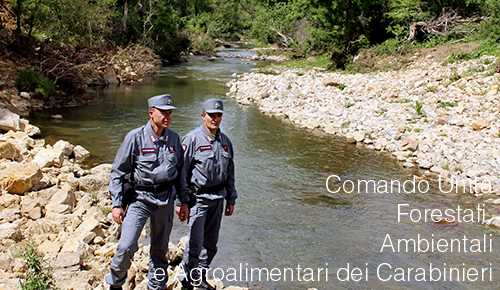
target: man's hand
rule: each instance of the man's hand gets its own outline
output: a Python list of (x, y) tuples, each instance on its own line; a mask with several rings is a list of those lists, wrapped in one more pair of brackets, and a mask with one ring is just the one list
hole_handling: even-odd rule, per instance
[(184, 203), (180, 206), (182, 207), (177, 206), (175, 207), (175, 211), (178, 216), (180, 221), (183, 222), (189, 217), (189, 209), (187, 204), (185, 203)]
[(112, 215), (115, 222), (121, 225), (124, 218), (124, 211), (122, 207), (117, 206), (112, 209)]
[(232, 204), (226, 204), (225, 211), (225, 216), (231, 216), (234, 210), (234, 205)]

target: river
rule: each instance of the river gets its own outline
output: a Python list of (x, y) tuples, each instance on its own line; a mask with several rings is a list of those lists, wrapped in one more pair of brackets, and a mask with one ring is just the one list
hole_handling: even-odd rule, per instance
[[(241, 73), (261, 64), (246, 64), (236, 57), (212, 62), (194, 57), (187, 63), (161, 68), (158, 74), (138, 85), (107, 88), (87, 105), (79, 107), (48, 110), (33, 115), (31, 122), (42, 129), (42, 136), (50, 145), (61, 139), (83, 146), (93, 154), (88, 164), (111, 163), (127, 131), (147, 123), (147, 99), (154, 95), (168, 93), (172, 95), (174, 104), (178, 109), (174, 113), (171, 127), (182, 136), (202, 123), (200, 115), (203, 101), (209, 98), (223, 98), (225, 109), (221, 128), (231, 139), (235, 149), (236, 184), (239, 195), (234, 215), (223, 219), (218, 253), (212, 266), (220, 269), (213, 273), (220, 278), (224, 273), (226, 285), (249, 286), (253, 289), (306, 289), (310, 287), (321, 289), (498, 289), (500, 285), (498, 232), (476, 222), (463, 221), (467, 209), (474, 212), (477, 220), (477, 205), (485, 208), (487, 216), (498, 212), (468, 194), (443, 192), (449, 188), (440, 188), (438, 183), (429, 181), (429, 189), (413, 192), (409, 186), (404, 190), (396, 186), (397, 181), (425, 185), (428, 181), (414, 180), (414, 175), (422, 175), (420, 171), (404, 169), (388, 154), (346, 144), (344, 139), (298, 128), (273, 117), (264, 116), (254, 107), (242, 108), (225, 95), (228, 89), (224, 84), (232, 78), (232, 73)], [(457, 213), (461, 209), (462, 221), (445, 226), (431, 222), (416, 221), (419, 212), (429, 209), (453, 210)], [(418, 242), (420, 237), (420, 252), (415, 252), (411, 243), (408, 251), (404, 242), (398, 251), (397, 239), (414, 239)], [(186, 233), (185, 225), (176, 222), (171, 239), (175, 242)], [(459, 276), (450, 281), (448, 269), (445, 276), (444, 268), (459, 268)], [(425, 243), (422, 239), (442, 245), (438, 248), (425, 251)], [(359, 181), (372, 181), (371, 186), (351, 189)], [(227, 50), (221, 54), (248, 54), (251, 52)], [(398, 204), (404, 214), (413, 210), (412, 215), (401, 215), (398, 223)], [(54, 120), (49, 117), (54, 114), (62, 114), (63, 120)], [(481, 248), (472, 247), (474, 238), (480, 240)], [(383, 184), (393, 183), (383, 190)], [(393, 241), (394, 251), (388, 244)], [(476, 277), (472, 268), (478, 269)], [(482, 248), (486, 237), (486, 248)]]

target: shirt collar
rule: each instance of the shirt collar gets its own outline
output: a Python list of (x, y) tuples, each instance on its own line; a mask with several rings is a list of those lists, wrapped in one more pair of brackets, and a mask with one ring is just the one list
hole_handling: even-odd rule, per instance
[(146, 126), (146, 133), (153, 143), (155, 143), (160, 140), (164, 141), (166, 143), (168, 139), (167, 132), (168, 128), (163, 130), (162, 133), (162, 134), (159, 138), (153, 130), (151, 122), (151, 120), (149, 120)]
[(216, 139), (220, 141), (220, 128), (218, 128), (216, 134), (214, 135), (207, 131), (204, 125), (204, 124), (200, 127), (202, 128), (202, 132), (205, 134), (205, 138), (211, 143)]

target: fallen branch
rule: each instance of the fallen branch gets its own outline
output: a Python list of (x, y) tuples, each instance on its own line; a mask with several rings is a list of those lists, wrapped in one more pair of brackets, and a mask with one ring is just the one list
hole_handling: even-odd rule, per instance
[(409, 31), (409, 35), (407, 39), (410, 41), (414, 41), (416, 37), (417, 31), (420, 31), (427, 34), (436, 35), (440, 36), (446, 33), (461, 34), (465, 34), (472, 33), (475, 29), (469, 30), (463, 30), (457, 31), (452, 29), (460, 25), (466, 23), (477, 23), (490, 18), (488, 17), (482, 17), (464, 18), (456, 14), (453, 10), (444, 8), (441, 16), (428, 22), (422, 21), (414, 23), (410, 26)]

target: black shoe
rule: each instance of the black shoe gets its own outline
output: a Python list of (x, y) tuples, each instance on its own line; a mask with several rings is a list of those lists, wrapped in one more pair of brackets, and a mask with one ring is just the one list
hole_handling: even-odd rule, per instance
[(122, 286), (115, 286), (111, 285), (109, 289), (112, 290), (122, 290)]
[(204, 279), (203, 279), (197, 287), (198, 289), (207, 290), (216, 290), (216, 288), (212, 286)]
[(184, 290), (194, 290), (194, 286), (186, 279), (185, 279), (181, 281), (180, 281), (182, 286)]

